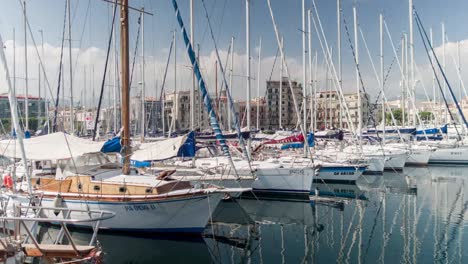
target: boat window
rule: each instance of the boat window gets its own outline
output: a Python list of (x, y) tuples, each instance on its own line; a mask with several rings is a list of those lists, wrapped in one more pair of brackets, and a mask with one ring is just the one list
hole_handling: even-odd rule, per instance
[(127, 188), (123, 186), (121, 187), (119, 187), (119, 192), (123, 192), (122, 193), (126, 192)]
[(96, 191), (100, 191), (100, 189), (101, 189), (99, 185), (94, 185), (94, 190)]
[(144, 191), (147, 193), (152, 193), (152, 188), (148, 188)]

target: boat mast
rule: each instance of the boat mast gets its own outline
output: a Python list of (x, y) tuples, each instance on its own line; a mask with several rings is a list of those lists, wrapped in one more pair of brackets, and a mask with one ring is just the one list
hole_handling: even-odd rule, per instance
[(69, 36), (68, 40), (69, 44), (69, 67), (70, 81), (69, 79), (70, 85), (70, 120), (71, 126), (70, 126), (72, 136), (74, 133), (74, 110), (73, 89), (73, 81), (72, 60), (72, 52), (71, 43), (72, 39), (71, 30), (71, 13), (70, 8), (71, 10), (71, 5), (70, 0), (66, 0), (68, 1), (67, 5), (68, 21), (68, 30)]
[[(279, 88), (280, 92), (279, 99), (279, 129), (282, 129), (282, 93), (283, 75), (283, 52), (280, 52), (280, 57), (281, 61), (280, 66), (280, 77)], [(283, 37), (281, 37), (280, 49), (282, 50), (283, 48)]]
[[(383, 15), (384, 14), (380, 13), (379, 18), (380, 38), (380, 86), (382, 94), (384, 93), (384, 56), (383, 51), (384, 53), (383, 33)], [(384, 96), (382, 96), (382, 114), (383, 134), (383, 143), (385, 143), (386, 131), (386, 126), (385, 128), (386, 123), (385, 116), (385, 103)]]
[(354, 27), (355, 48), (356, 64), (356, 85), (357, 93), (358, 115), (358, 120), (357, 133), (359, 136), (359, 142), (360, 148), (362, 148), (360, 139), (362, 132), (362, 109), (360, 89), (359, 68), (359, 58), (358, 37), (358, 31), (357, 26), (358, 26), (356, 5), (353, 7)]
[(247, 90), (246, 111), (247, 119), (246, 117), (247, 125), (247, 130), (249, 133), (248, 144), (247, 146), (248, 156), (250, 159), (251, 147), (251, 139), (250, 135), (251, 129), (251, 116), (250, 102), (251, 98), (250, 73), (250, 0), (245, 0), (246, 8), (246, 60)]
[(259, 117), (260, 107), (260, 83), (261, 65), (261, 54), (262, 42), (262, 38), (260, 37), (259, 45), (258, 60), (258, 64), (257, 83), (257, 93), (256, 112), (257, 110), (256, 117), (256, 127), (257, 131), (259, 130), (260, 126), (259, 121), (260, 121)]
[[(446, 70), (446, 49), (445, 34), (446, 36), (445, 27), (445, 23), (443, 22), (441, 23), (442, 31), (442, 66), (444, 73)], [(445, 123), (448, 123), (449, 118), (448, 117), (448, 110), (446, 106), (445, 108), (445, 115), (444, 120), (445, 118)], [(447, 86), (445, 81), (443, 84), (443, 93), (446, 94), (447, 92)]]
[(406, 109), (406, 84), (407, 80), (405, 74), (406, 65), (405, 61), (406, 55), (406, 43), (405, 38), (406, 40), (406, 35), (404, 35), (401, 39), (401, 63), (402, 67), (401, 72), (401, 79), (402, 97), (401, 102), (402, 100), (402, 126), (404, 127), (406, 124), (406, 114), (407, 116)]
[[(230, 70), (229, 83), (229, 87), (232, 89), (233, 68), (234, 52), (234, 38), (232, 35), (231, 40), (231, 52), (230, 57), (231, 55), (230, 66)], [(228, 131), (231, 131), (231, 111), (231, 107), (227, 107), (228, 115)]]
[[(307, 53), (306, 46), (306, 27), (305, 16), (306, 12), (305, 7), (305, 0), (302, 0), (302, 49), (303, 47), (302, 54), (302, 67), (303, 65), (302, 73), (303, 77), (302, 88), (303, 101), (302, 99), (303, 117), (303, 126), (304, 130), (306, 130), (307, 124), (307, 117), (306, 104), (307, 106), (306, 97), (306, 85), (307, 81), (306, 70), (306, 51)], [(304, 156), (307, 156), (307, 144), (304, 144), (304, 147), (303, 152)], [(304, 135), (304, 141), (308, 140), (307, 139), (307, 135)]]
[(121, 49), (122, 85), (122, 109), (121, 111), (123, 127), (122, 138), (122, 143), (124, 159), (123, 166), (123, 173), (127, 176), (130, 172), (130, 127), (129, 104), (129, 45), (128, 18), (128, 0), (121, 0), (120, 14), (121, 28), (120, 39)]
[[(337, 0), (337, 46), (338, 66), (338, 82), (340, 90), (342, 89), (342, 74), (341, 47), (341, 0)], [(339, 124), (339, 128), (341, 129), (343, 128), (342, 115), (342, 104), (340, 103)]]
[(308, 22), (308, 54), (309, 74), (309, 80), (308, 84), (309, 84), (310, 101), (309, 105), (310, 109), (309, 113), (310, 115), (310, 125), (309, 127), (312, 133), (314, 133), (313, 120), (313, 114), (314, 116), (313, 107), (313, 101), (314, 95), (312, 87), (313, 86), (312, 69), (312, 44), (311, 21), (311, 11), (310, 8), (307, 12)]
[(28, 72), (27, 49), (28, 51), (27, 44), (27, 27), (26, 6), (26, 1), (24, 0), (23, 3), (23, 10), (24, 30), (24, 44), (25, 68), (25, 95), (24, 99), (25, 117), (26, 122), (25, 123), (25, 131), (29, 131), (29, 101), (28, 80)]
[[(16, 41), (15, 32), (15, 28), (13, 28), (13, 94), (16, 99)], [(11, 127), (11, 130), (13, 136), (14, 127)]]
[[(195, 117), (194, 113), (195, 107), (195, 76), (192, 70), (192, 88), (190, 91), (190, 118), (191, 130), (194, 131), (195, 129)], [(190, 0), (190, 42), (193, 48), (194, 44), (194, 17), (193, 0)], [(228, 115), (229, 116), (229, 120), (230, 120), (230, 116)], [(230, 129), (230, 125), (229, 123), (229, 127)]]
[[(436, 106), (437, 101), (435, 79), (435, 74), (436, 73), (432, 72), (432, 81), (433, 99), (433, 105)], [(433, 31), (431, 26), (430, 31), (430, 44), (433, 48), (434, 45), (433, 42)], [(439, 114), (437, 113), (433, 113), (435, 114), (434, 119), (435, 125), (439, 126), (438, 125), (440, 124), (437, 122)], [(433, 108), (437, 109), (436, 107)]]
[(144, 7), (142, 7), (141, 10), (141, 47), (142, 67), (142, 72), (141, 97), (141, 142), (144, 142), (145, 132), (145, 80), (145, 68), (144, 39)]
[[(118, 68), (118, 55), (116, 37), (116, 25), (113, 25), (112, 27), (114, 31), (113, 36), (114, 52), (113, 56), (114, 60), (114, 78), (113, 83), (114, 81), (113, 94), (113, 130), (115, 134), (117, 134), (119, 127), (118, 129), (117, 112), (117, 108), (118, 78), (118, 73), (119, 75)], [(86, 93), (85, 96), (86, 98)]]
[[(28, 168), (28, 164), (27, 160), (24, 146), (23, 141), (23, 131), (20, 125), (18, 116), (17, 99), (13, 89), (12, 88), (11, 81), (7, 65), (6, 57), (3, 48), (0, 48), (0, 71), (2, 72), (0, 75), (0, 83), (6, 83), (8, 90), (8, 95), (10, 106), (11, 115), (17, 138), (20, 148), (21, 156), (24, 168)], [(32, 194), (32, 189), (30, 175), (28, 169), (25, 169), (25, 174), (27, 182), (28, 190), (29, 194)], [(0, 47), (5, 47), (4, 46), (4, 42), (0, 34)]]
[[(409, 0), (409, 13), (410, 41), (409, 46), (410, 44), (410, 67), (411, 75), (409, 80), (410, 88), (411, 88), (409, 92), (411, 96), (410, 101), (411, 99), (414, 107), (415, 105), (415, 84), (414, 63), (414, 44), (413, 23), (413, 0)], [(416, 127), (416, 109), (413, 109), (412, 114), (412, 125)]]

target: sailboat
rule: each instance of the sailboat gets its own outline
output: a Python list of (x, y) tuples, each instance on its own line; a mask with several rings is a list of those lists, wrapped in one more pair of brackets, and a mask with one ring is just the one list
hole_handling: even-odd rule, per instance
[[(26, 189), (16, 192), (12, 191), (7, 194), (11, 203), (29, 204), (33, 202), (45, 207), (58, 207), (71, 209), (102, 210), (107, 210), (115, 213), (115, 217), (102, 223), (100, 228), (109, 230), (139, 232), (159, 232), (202, 233), (213, 211), (226, 193), (226, 189), (221, 189), (215, 186), (207, 188), (193, 188), (189, 182), (169, 179), (163, 175), (138, 175), (137, 171), (130, 168), (130, 153), (129, 85), (128, 14), (128, 0), (123, 0), (120, 5), (121, 24), (122, 88), (122, 117), (123, 129), (122, 134), (123, 156), (123, 165), (111, 162), (105, 154), (98, 152), (74, 155), (70, 148), (70, 142), (66, 139), (67, 145), (56, 145), (53, 141), (41, 151), (46, 159), (48, 155), (53, 155), (57, 148), (69, 149), (70, 158), (57, 161), (57, 170), (55, 178), (41, 178), (27, 179)], [(91, 228), (93, 224), (85, 222), (76, 223), (76, 227)], [(77, 219), (88, 218), (86, 213), (73, 215)], [(25, 151), (23, 146), (22, 159), (26, 161)], [(15, 105), (15, 101), (10, 97), (10, 104)], [(15, 142), (22, 145), (21, 137)], [(5, 62), (4, 70), (8, 73)], [(62, 214), (68, 214), (65, 209)]]

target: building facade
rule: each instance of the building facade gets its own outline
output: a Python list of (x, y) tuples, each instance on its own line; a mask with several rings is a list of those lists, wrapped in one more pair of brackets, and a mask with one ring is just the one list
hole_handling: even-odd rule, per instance
[[(303, 100), (302, 85), (295, 81), (292, 81), (292, 92), (289, 86), (289, 79), (285, 77), (280, 81), (267, 81), (266, 90), (266, 113), (268, 121), (267, 129), (271, 130), (282, 129), (293, 129), (298, 125), (297, 114), (294, 105), (293, 96), (294, 95), (298, 104), (298, 108), (301, 109)], [(280, 83), (282, 87), (280, 91)]]

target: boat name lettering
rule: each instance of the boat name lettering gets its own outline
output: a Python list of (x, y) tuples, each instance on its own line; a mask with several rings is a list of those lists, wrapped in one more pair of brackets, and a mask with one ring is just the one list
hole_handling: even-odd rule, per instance
[(462, 152), (452, 152), (449, 154), (454, 155), (462, 155)]
[(354, 175), (354, 172), (350, 171), (351, 172), (334, 172), (334, 175)]
[(289, 174), (292, 175), (304, 175), (304, 169), (291, 169), (290, 171), (289, 169)]
[(156, 206), (154, 205), (126, 205), (128, 206), (124, 206), (126, 211), (140, 211), (155, 210), (156, 208)]

